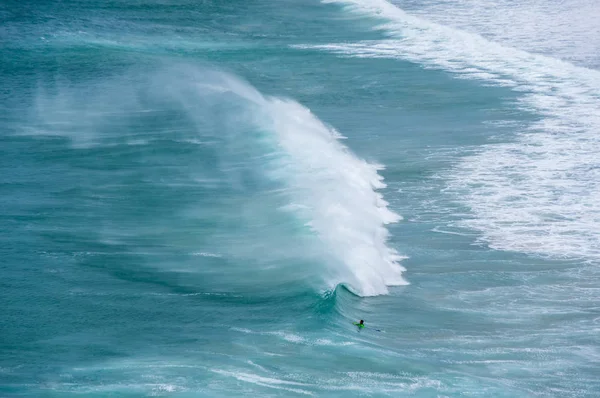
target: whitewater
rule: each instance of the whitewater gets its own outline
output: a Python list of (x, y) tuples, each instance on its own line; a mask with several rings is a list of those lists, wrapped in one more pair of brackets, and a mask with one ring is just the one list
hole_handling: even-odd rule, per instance
[[(229, 396), (593, 397), (600, 395), (600, 271), (600, 138), (600, 78), (598, 50), (600, 8), (586, 0), (558, 2), (364, 0), (205, 2), (155, 1), (3, 3), (0, 7), (0, 220), (0, 300), (0, 396), (224, 397)], [(364, 330), (352, 325), (364, 318)]]

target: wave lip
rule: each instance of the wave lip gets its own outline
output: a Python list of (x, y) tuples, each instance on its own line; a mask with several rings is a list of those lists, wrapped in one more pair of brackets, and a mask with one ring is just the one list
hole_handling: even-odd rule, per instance
[(357, 157), (338, 141), (342, 137), (336, 130), (325, 125), (306, 108), (294, 101), (277, 98), (264, 98), (264, 108), (269, 116), (262, 124), (276, 134), (278, 144), (283, 150), (284, 156), (280, 157), (273, 175), (286, 181), (293, 201), (286, 209), (298, 215), (319, 237), (324, 246), (323, 253), (329, 266), (330, 288), (341, 282), (348, 284), (349, 289), (362, 296), (368, 296), (388, 293), (387, 286), (408, 284), (401, 275), (405, 269), (398, 262), (403, 258), (386, 244), (389, 234), (384, 225), (400, 221), (401, 217), (389, 209), (379, 190), (386, 187), (382, 177), (378, 172), (383, 166), (371, 164)]
[(389, 40), (309, 46), (305, 46), (353, 57), (374, 58), (397, 58), (448, 71), (459, 78), (474, 79), (509, 88), (521, 94), (518, 105), (521, 109), (541, 115), (541, 120), (519, 130), (513, 143), (484, 145), (474, 155), (465, 157), (447, 176), (449, 191), (472, 211), (474, 218), (457, 222), (461, 226), (475, 229), (482, 233), (481, 241), (496, 249), (517, 251), (556, 258), (582, 258), (595, 261), (600, 259), (597, 243), (600, 239), (600, 161), (597, 155), (600, 151), (600, 115), (600, 72), (571, 64), (567, 62), (500, 45), (477, 35), (434, 23), (407, 13), (385, 0), (324, 0), (325, 3), (337, 3), (346, 6), (349, 11), (378, 19), (378, 28), (390, 36)]

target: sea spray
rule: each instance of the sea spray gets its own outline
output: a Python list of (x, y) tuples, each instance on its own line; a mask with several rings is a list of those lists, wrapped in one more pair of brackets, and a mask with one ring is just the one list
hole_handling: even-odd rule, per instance
[[(43, 94), (38, 101), (38, 119), (56, 134), (62, 132), (78, 147), (84, 142), (87, 146), (110, 146), (132, 143), (145, 144), (162, 138), (142, 133), (125, 137), (115, 126), (139, 124), (138, 117), (162, 117), (166, 109), (178, 116), (174, 120), (171, 135), (179, 141), (197, 142), (213, 151), (222, 177), (227, 181), (227, 188), (246, 192), (247, 198), (230, 222), (239, 222), (250, 230), (245, 242), (238, 236), (235, 242), (217, 249), (236, 262), (248, 264), (250, 258), (262, 252), (264, 266), (242, 270), (248, 274), (268, 271), (277, 279), (314, 277), (325, 282), (324, 291), (343, 283), (355, 293), (364, 296), (386, 294), (389, 286), (407, 284), (401, 275), (404, 269), (399, 263), (402, 258), (387, 242), (389, 234), (385, 224), (398, 222), (402, 217), (390, 210), (380, 191), (386, 186), (379, 172), (384, 166), (369, 163), (353, 154), (340, 140), (344, 137), (332, 127), (322, 122), (310, 110), (291, 99), (263, 95), (251, 85), (228, 73), (186, 64), (167, 67), (146, 76), (127, 76), (96, 84), (101, 94), (88, 96), (85, 104), (79, 104), (80, 91), (62, 90), (58, 100)], [(280, 227), (280, 216), (295, 219), (310, 236), (295, 233), (286, 241)], [(213, 176), (195, 178), (209, 189), (220, 188)], [(301, 277), (302, 269), (291, 269), (294, 258), (310, 265)], [(69, 129), (64, 130), (53, 115), (70, 118)], [(108, 101), (107, 97), (117, 97), (117, 108)], [(98, 102), (102, 112), (90, 112)], [(69, 113), (61, 112), (63, 107), (70, 109)], [(123, 114), (132, 119), (123, 121)], [(196, 248), (190, 252), (205, 252)], [(268, 242), (261, 238), (269, 236)]]

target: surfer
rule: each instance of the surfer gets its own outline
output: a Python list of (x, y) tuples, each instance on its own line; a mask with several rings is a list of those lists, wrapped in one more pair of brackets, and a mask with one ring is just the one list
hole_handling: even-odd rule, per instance
[[(354, 325), (358, 327), (359, 330), (364, 328), (365, 327), (364, 320), (360, 320), (360, 322), (353, 322)], [(384, 332), (383, 330), (379, 329), (372, 329), (372, 328), (369, 330), (373, 330), (377, 332)]]
[(354, 322), (356, 323), (353, 324), (359, 327), (359, 328), (363, 328), (365, 327), (363, 319), (362, 321), (361, 319), (359, 323)]

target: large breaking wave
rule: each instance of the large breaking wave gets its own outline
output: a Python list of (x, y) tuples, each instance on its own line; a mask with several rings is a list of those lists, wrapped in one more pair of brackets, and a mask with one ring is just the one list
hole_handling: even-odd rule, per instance
[[(214, 146), (224, 160), (219, 163), (219, 176), (238, 173), (231, 183), (262, 186), (263, 191), (248, 191), (231, 206), (245, 206), (243, 211), (234, 210), (245, 219), (224, 218), (232, 223), (246, 223), (246, 230), (231, 228), (228, 233), (238, 235), (223, 240), (232, 246), (219, 249), (231, 253), (243, 253), (234, 262), (245, 263), (244, 256), (271, 258), (270, 263), (255, 273), (270, 269), (290, 281), (303, 270), (291, 270), (287, 260), (299, 257), (312, 266), (305, 271), (325, 281), (329, 290), (342, 283), (358, 295), (386, 294), (388, 286), (406, 284), (401, 275), (404, 268), (399, 264), (400, 256), (387, 245), (388, 233), (385, 225), (399, 221), (401, 217), (389, 209), (379, 190), (386, 186), (378, 172), (382, 167), (359, 158), (340, 142), (341, 136), (336, 130), (320, 121), (309, 109), (292, 100), (264, 95), (247, 83), (229, 74), (188, 66), (180, 66), (153, 74), (148, 78), (130, 78), (108, 84), (102, 83), (73, 96), (71, 90), (59, 95), (40, 95), (36, 109), (44, 134), (62, 135), (71, 139), (76, 147), (102, 145), (154, 145), (149, 132), (126, 133), (123, 118), (133, 115), (154, 113), (163, 120), (170, 114), (158, 110), (171, 107), (193, 121), (196, 136), (179, 137), (191, 142), (220, 142)], [(278, 228), (282, 216), (296, 220), (307, 233), (303, 235), (281, 236), (291, 229)], [(218, 177), (205, 170), (201, 183), (207, 183)], [(168, 135), (183, 134), (175, 125)], [(252, 269), (245, 269), (244, 275), (252, 274)], [(86, 96), (84, 104), (76, 99)], [(271, 193), (280, 199), (269, 199)]]

